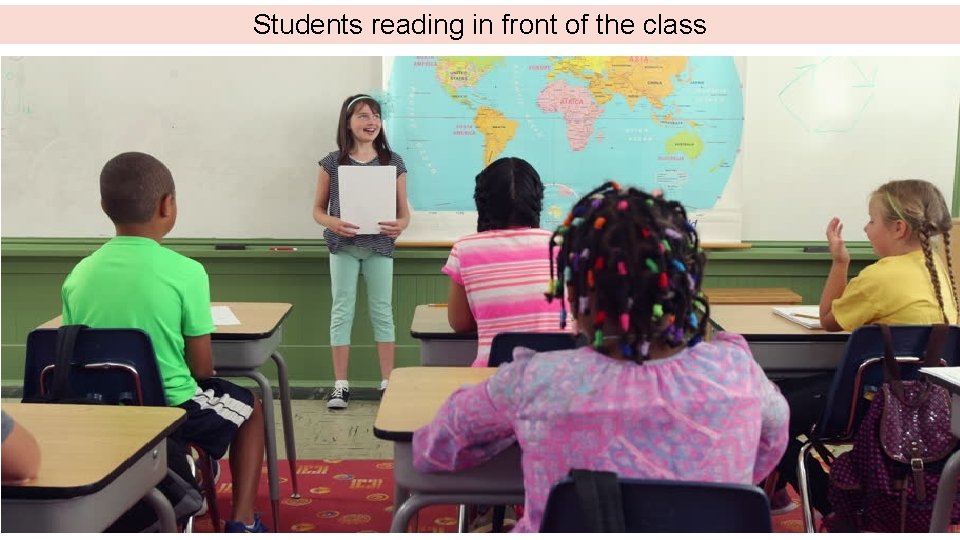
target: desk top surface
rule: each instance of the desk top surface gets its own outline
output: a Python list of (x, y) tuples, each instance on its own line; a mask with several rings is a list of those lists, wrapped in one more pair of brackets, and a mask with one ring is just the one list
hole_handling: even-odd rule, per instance
[(374, 426), (374, 435), (381, 439), (400, 441), (409, 441), (414, 431), (432, 421), (438, 409), (455, 390), (464, 385), (481, 383), (496, 372), (496, 368), (442, 367), (407, 367), (394, 369), (391, 374), (388, 387), (380, 404)]
[(767, 305), (718, 305), (710, 304), (710, 320), (723, 330), (740, 334), (749, 339), (790, 340), (831, 341), (845, 341), (849, 337), (849, 332), (829, 332), (819, 329), (809, 329), (789, 321), (773, 313), (773, 306)]
[(34, 435), (41, 449), (41, 463), (38, 477), (23, 484), (3, 484), (3, 498), (64, 498), (80, 496), (96, 492), (112, 481), (146, 452), (158, 444), (185, 419), (185, 411), (175, 407), (133, 407), (115, 406), (3, 403), (3, 409), (12, 417)]
[(410, 330), (411, 336), (418, 339), (477, 340), (477, 332), (457, 333), (450, 327), (447, 316), (447, 304), (429, 304), (416, 306)]
[[(286, 318), (292, 309), (292, 305), (288, 303), (234, 302), (212, 302), (211, 306), (229, 306), (241, 324), (217, 326), (213, 333), (213, 339), (256, 339), (266, 337), (273, 334)], [(58, 316), (42, 324), (37, 328), (58, 328), (62, 323), (62, 315)]]

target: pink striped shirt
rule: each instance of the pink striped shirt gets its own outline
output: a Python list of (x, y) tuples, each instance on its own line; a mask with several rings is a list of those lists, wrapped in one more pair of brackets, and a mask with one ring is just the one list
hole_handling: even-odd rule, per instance
[(486, 231), (466, 236), (456, 242), (442, 271), (458, 284), (464, 286), (470, 308), (478, 326), (478, 354), (472, 366), (477, 367), (487, 366), (491, 342), (495, 334), (506, 331), (537, 332), (554, 332), (560, 330), (560, 301), (548, 302), (544, 295), (550, 278), (549, 261), (549, 240), (552, 233), (543, 229), (521, 228)]

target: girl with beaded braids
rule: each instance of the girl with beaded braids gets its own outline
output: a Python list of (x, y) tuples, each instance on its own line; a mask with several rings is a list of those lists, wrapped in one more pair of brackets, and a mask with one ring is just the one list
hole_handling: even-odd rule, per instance
[(514, 531), (538, 531), (550, 488), (572, 468), (611, 471), (623, 477), (742, 483), (758, 483), (773, 469), (786, 444), (788, 413), (784, 399), (758, 366), (742, 336), (719, 331), (710, 341), (702, 341), (708, 306), (700, 291), (704, 262), (697, 235), (680, 204), (632, 188), (624, 190), (609, 181), (581, 199), (552, 239), (555, 278), (548, 286), (547, 297), (568, 308), (581, 330), (590, 336), (590, 344), (576, 349), (539, 353), (521, 348), (514, 351), (514, 362), (502, 366), (482, 384), (457, 390), (440, 409), (432, 423), (416, 431), (413, 440), (414, 467), (423, 472), (460, 470), (481, 464), (517, 442), (522, 447), (526, 510)]

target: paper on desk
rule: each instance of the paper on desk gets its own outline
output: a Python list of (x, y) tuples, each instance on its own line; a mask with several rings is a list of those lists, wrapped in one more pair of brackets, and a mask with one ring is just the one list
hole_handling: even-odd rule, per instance
[(819, 314), (819, 306), (815, 305), (804, 305), (800, 306), (795, 305), (791, 306), (778, 306), (773, 308), (774, 313), (792, 322), (809, 329), (821, 329)]
[(926, 373), (936, 377), (949, 383), (956, 387), (960, 388), (960, 367), (932, 367), (934, 368), (925, 367), (920, 369), (920, 373)]
[(240, 325), (241, 323), (229, 306), (211, 306), (211, 311), (214, 324), (218, 326)]

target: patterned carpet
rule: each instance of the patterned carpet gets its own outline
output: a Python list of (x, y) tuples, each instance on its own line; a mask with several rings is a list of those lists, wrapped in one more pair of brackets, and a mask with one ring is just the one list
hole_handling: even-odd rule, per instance
[[(298, 477), (302, 498), (290, 499), (289, 469), (286, 461), (280, 461), (281, 515), (281, 532), (312, 532), (335, 533), (360, 532), (388, 532), (393, 508), (393, 462), (389, 460), (298, 460)], [(423, 510), (416, 523), (418, 532), (456, 532), (456, 506), (437, 506)], [(230, 515), (231, 484), (228, 464), (225, 459), (221, 464), (222, 474), (218, 489), (218, 500), (222, 518)], [(264, 522), (271, 532), (279, 530), (272, 523), (266, 467), (262, 474), (257, 507)], [(774, 517), (774, 531), (779, 532), (802, 532), (802, 514), (799, 508), (792, 512)], [(195, 532), (213, 532), (210, 517), (198, 517), (195, 522)]]

